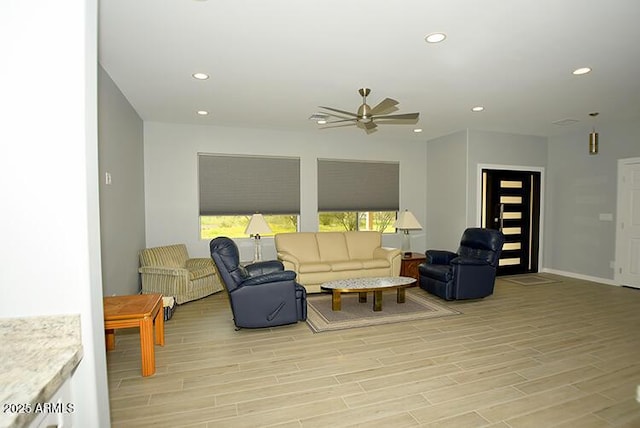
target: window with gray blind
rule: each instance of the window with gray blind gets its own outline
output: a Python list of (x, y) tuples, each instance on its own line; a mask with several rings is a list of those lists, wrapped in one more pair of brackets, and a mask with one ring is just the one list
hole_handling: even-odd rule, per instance
[(399, 162), (361, 161), (318, 159), (318, 212), (372, 211), (399, 211)]
[(225, 155), (199, 153), (198, 158), (199, 200), (200, 216), (233, 215), (248, 215), (258, 212), (264, 214), (300, 214), (300, 158), (280, 157)]

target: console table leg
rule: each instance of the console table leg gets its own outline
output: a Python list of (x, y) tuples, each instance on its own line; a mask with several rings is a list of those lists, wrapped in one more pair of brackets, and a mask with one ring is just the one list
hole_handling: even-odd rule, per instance
[(140, 338), (141, 348), (142, 370), (142, 376), (149, 376), (155, 373), (154, 335), (153, 319), (145, 316), (140, 322)]

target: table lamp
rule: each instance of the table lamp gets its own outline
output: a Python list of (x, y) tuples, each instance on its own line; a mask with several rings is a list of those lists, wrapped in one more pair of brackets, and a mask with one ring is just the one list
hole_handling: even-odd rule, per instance
[(413, 214), (410, 211), (406, 210), (402, 212), (399, 212), (398, 216), (394, 225), (395, 228), (403, 231), (403, 235), (402, 250), (404, 257), (411, 257), (410, 239), (409, 230), (421, 230), (422, 227)]
[(253, 214), (245, 230), (245, 234), (247, 234), (254, 238), (254, 261), (261, 261), (262, 259), (260, 235), (269, 234), (273, 233), (271, 229), (264, 218), (262, 214), (257, 213)]

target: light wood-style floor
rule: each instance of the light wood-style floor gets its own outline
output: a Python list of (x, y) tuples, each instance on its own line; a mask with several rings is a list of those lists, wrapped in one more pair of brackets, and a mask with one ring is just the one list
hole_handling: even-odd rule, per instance
[(107, 353), (112, 427), (344, 427), (546, 427), (640, 427), (640, 404), (636, 400), (636, 389), (640, 382), (640, 290), (605, 285), (545, 274), (559, 283), (522, 286), (498, 279), (494, 295), (479, 301), (446, 303), (464, 314), (428, 320), (313, 334), (305, 323), (271, 329), (234, 331), (226, 296), (221, 293), (178, 307), (172, 319), (166, 323), (165, 347), (156, 347), (157, 374), (147, 378), (141, 378), (139, 339), (136, 330), (117, 331), (117, 350)]

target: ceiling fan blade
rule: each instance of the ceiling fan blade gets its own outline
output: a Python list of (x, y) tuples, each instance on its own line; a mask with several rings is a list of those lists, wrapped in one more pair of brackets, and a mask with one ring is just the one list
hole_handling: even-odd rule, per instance
[(348, 123), (337, 125), (328, 126), (324, 126), (317, 129), (323, 130), (322, 129), (338, 128), (341, 127), (352, 126), (357, 125), (357, 122), (353, 122), (355, 123)]
[(345, 119), (330, 121), (326, 123), (328, 124), (344, 122), (357, 122), (358, 119), (356, 118), (343, 118)]
[(377, 120), (387, 119), (404, 120), (415, 120), (419, 118), (419, 113), (408, 113), (406, 114), (387, 115), (385, 116), (375, 116), (374, 119)]
[(346, 117), (343, 115), (339, 115), (332, 113), (325, 112), (327, 113), (322, 113), (325, 114), (331, 117), (342, 119), (357, 120), (357, 118), (355, 117)]
[(357, 114), (350, 112), (329, 107), (323, 106), (318, 106), (321, 108), (332, 111), (347, 115), (348, 116), (357, 117)]
[(394, 100), (390, 98), (386, 98), (370, 110), (370, 115), (375, 115), (383, 113), (388, 111), (394, 107), (398, 104), (398, 101)]

